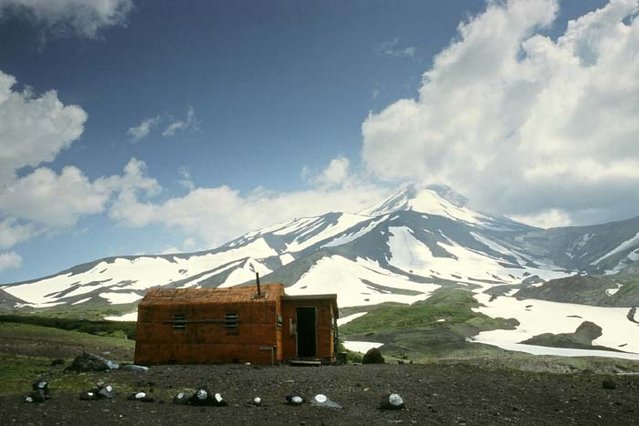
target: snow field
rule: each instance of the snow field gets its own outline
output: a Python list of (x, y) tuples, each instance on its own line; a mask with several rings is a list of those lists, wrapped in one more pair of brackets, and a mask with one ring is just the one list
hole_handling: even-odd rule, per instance
[(472, 310), (492, 317), (513, 318), (518, 320), (520, 324), (515, 330), (492, 330), (479, 333), (473, 340), (479, 342), (493, 345), (505, 348), (542, 333), (573, 333), (583, 321), (591, 321), (602, 328), (602, 336), (593, 341), (593, 345), (597, 345), (639, 354), (639, 325), (628, 320), (626, 316), (629, 308), (601, 307), (553, 302), (533, 299), (518, 300), (512, 297), (500, 296), (489, 303), (490, 295), (478, 292), (475, 296), (481, 306)]

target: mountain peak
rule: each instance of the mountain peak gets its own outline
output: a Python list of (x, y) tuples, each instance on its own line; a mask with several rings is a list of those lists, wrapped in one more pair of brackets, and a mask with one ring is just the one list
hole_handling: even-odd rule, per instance
[(385, 200), (372, 207), (359, 213), (371, 216), (379, 216), (399, 211), (414, 211), (429, 215), (436, 215), (445, 217), (456, 220), (475, 223), (485, 220), (484, 215), (471, 210), (466, 207), (468, 200), (463, 196), (446, 185), (439, 185), (419, 186), (412, 184), (406, 186)]

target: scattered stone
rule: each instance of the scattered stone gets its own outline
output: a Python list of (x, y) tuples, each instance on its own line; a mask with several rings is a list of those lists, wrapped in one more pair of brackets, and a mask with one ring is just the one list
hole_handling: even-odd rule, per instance
[(228, 406), (228, 405), (227, 401), (225, 401), (220, 393), (215, 393), (213, 400), (213, 406), (217, 406), (220, 407), (224, 406)]
[(372, 348), (367, 351), (362, 360), (362, 364), (384, 364), (385, 362), (384, 358), (378, 348)]
[(305, 402), (303, 397), (299, 395), (295, 394), (290, 394), (285, 397), (288, 404), (291, 405), (297, 406), (302, 404)]
[(191, 398), (187, 393), (183, 392), (178, 392), (173, 399), (173, 403), (179, 405), (188, 405), (190, 402), (190, 398)]
[(133, 364), (128, 364), (121, 367), (122, 370), (140, 372), (147, 372), (149, 371), (149, 367)]
[(207, 406), (212, 405), (213, 398), (208, 388), (204, 387), (199, 387), (196, 391), (189, 399), (189, 404), (197, 406)]
[(311, 405), (316, 406), (330, 408), (340, 409), (343, 407), (342, 406), (326, 397), (326, 395), (322, 394), (316, 394), (311, 400)]
[(79, 398), (82, 400), (87, 400), (110, 399), (114, 399), (116, 395), (115, 391), (112, 385), (105, 384), (101, 382), (98, 383), (96, 388), (86, 391), (81, 392)]
[(616, 389), (616, 382), (612, 379), (611, 379), (607, 378), (609, 379), (604, 379), (602, 383), (602, 387), (605, 389), (612, 390)]
[(119, 368), (119, 365), (111, 361), (97, 355), (84, 352), (75, 358), (70, 366), (65, 369), (65, 371), (81, 372), (96, 371), (104, 371)]
[(395, 393), (388, 393), (383, 395), (380, 401), (379, 408), (383, 410), (397, 410), (405, 408), (405, 404), (403, 398), (399, 394)]
[(34, 391), (30, 394), (26, 396), (25, 395), (24, 401), (28, 403), (39, 403), (43, 402), (48, 399), (50, 399), (50, 397), (47, 389), (46, 393), (44, 389), (45, 388), (35, 389), (35, 383), (34, 385)]
[[(199, 387), (193, 395), (188, 398), (188, 403), (192, 405), (199, 406), (218, 406), (216, 407), (228, 406), (228, 402), (224, 399), (220, 393), (212, 394), (208, 388), (204, 387)], [(184, 396), (178, 397), (180, 394), (174, 398), (174, 402), (179, 404), (183, 403)]]
[(112, 399), (115, 397), (115, 393), (114, 389), (112, 385), (98, 385), (98, 387), (97, 392), (100, 398), (108, 399)]
[(257, 407), (261, 407), (263, 406), (263, 402), (261, 398), (260, 396), (254, 398), (247, 404), (249, 405)]
[(41, 392), (48, 400), (49, 396), (49, 393), (48, 382), (44, 381), (40, 380), (42, 381), (37, 381), (32, 384), (32, 390), (35, 392)]
[(100, 399), (99, 395), (95, 391), (91, 390), (89, 391), (85, 391), (81, 393), (80, 394), (79, 399), (82, 400), (91, 401)]
[(129, 400), (134, 400), (142, 402), (154, 402), (154, 398), (146, 393), (147, 392), (139, 391), (141, 392), (136, 392), (132, 394), (131, 394), (126, 398)]

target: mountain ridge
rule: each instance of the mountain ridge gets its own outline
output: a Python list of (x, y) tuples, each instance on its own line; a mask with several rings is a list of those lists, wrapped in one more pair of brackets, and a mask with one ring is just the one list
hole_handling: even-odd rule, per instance
[[(372, 297), (355, 296), (349, 287), (385, 287), (385, 280), (395, 281), (396, 290), (406, 286), (417, 292), (422, 284), (424, 297), (431, 293), (424, 285), (453, 285), (476, 286), (488, 283), (506, 285), (520, 284), (534, 275), (546, 280), (584, 272), (592, 273), (617, 272), (639, 264), (639, 217), (606, 224), (577, 227), (543, 229), (468, 209), (467, 199), (446, 186), (419, 187), (410, 184), (373, 207), (355, 213), (331, 212), (318, 216), (300, 218), (249, 232), (216, 248), (197, 252), (154, 255), (112, 256), (84, 263), (44, 277), (0, 286), (1, 291), (20, 301), (14, 307), (45, 308), (60, 305), (80, 305), (89, 301), (100, 302), (100, 298), (110, 305), (132, 303), (141, 298), (147, 289), (154, 286), (183, 287), (224, 287), (251, 282), (258, 271), (266, 280), (282, 281), (293, 293), (311, 288), (321, 292), (320, 276), (333, 272), (342, 276), (338, 290), (341, 306), (367, 305)], [(393, 300), (375, 293), (372, 299)], [(375, 270), (371, 279), (363, 277)]]

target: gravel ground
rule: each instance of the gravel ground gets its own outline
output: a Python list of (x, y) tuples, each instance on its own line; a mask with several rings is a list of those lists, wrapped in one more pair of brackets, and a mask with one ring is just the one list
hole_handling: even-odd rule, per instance
[[(31, 424), (55, 425), (78, 424), (146, 424), (169, 425), (183, 424), (320, 425), (368, 424), (373, 425), (404, 424), (465, 424), (469, 425), (522, 424), (544, 425), (635, 424), (639, 423), (639, 376), (605, 376), (585, 373), (573, 374), (536, 373), (487, 368), (467, 363), (437, 363), (422, 365), (362, 365), (307, 367), (259, 367), (240, 365), (210, 366), (155, 366), (146, 373), (119, 371), (96, 374), (94, 379), (114, 383), (121, 391), (114, 400), (84, 401), (78, 399), (79, 392), (51, 389), (51, 399), (39, 404), (25, 404), (21, 395), (0, 397), (0, 424)], [(228, 407), (202, 407), (174, 405), (171, 398), (181, 390), (192, 389), (205, 384), (212, 392), (220, 392), (229, 403)], [(286, 406), (285, 395), (296, 391), (308, 398), (320, 392), (341, 405), (342, 409), (318, 407), (307, 404), (300, 406)], [(397, 411), (383, 411), (378, 408), (380, 397), (387, 391), (396, 391), (405, 399), (406, 409)], [(127, 394), (134, 390), (144, 390), (155, 396), (155, 402), (147, 403), (126, 400)], [(262, 407), (254, 407), (247, 404), (254, 396), (260, 396), (266, 404)], [(601, 385), (607, 380), (612, 390)]]

